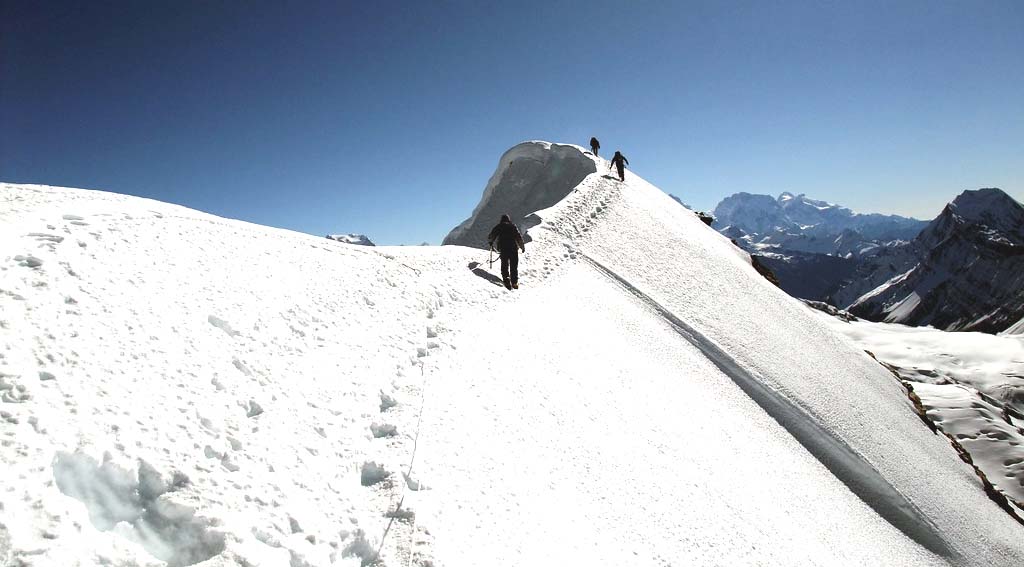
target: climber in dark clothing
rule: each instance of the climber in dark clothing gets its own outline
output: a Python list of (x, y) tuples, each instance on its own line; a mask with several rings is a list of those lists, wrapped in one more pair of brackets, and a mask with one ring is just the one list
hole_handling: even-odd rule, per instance
[(613, 164), (616, 168), (620, 179), (620, 181), (624, 181), (624, 167), (629, 163), (627, 159), (619, 152), (621, 151), (616, 151), (609, 165), (610, 170)]
[(592, 137), (590, 141), (590, 145), (592, 150), (593, 155), (596, 157), (598, 156), (598, 152), (600, 148), (600, 144), (596, 137)]
[(490, 248), (495, 250), (495, 243), (500, 254), (501, 264), (501, 273), (505, 287), (509, 289), (518, 288), (518, 250), (525, 252), (524, 241), (516, 225), (511, 222), (509, 215), (505, 214), (501, 218), (500, 222), (489, 232), (488, 239)]

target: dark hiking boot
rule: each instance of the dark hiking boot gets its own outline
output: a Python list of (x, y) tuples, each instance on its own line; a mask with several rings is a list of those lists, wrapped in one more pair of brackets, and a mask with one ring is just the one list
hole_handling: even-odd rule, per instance
[(510, 290), (512, 289), (512, 285), (510, 281), (511, 280), (505, 279), (503, 282), (505, 287)]
[(513, 289), (518, 289), (519, 287), (518, 282), (516, 282), (511, 284)]

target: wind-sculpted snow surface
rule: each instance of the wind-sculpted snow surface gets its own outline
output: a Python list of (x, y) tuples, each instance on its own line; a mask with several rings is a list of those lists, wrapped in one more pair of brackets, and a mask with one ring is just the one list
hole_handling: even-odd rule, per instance
[(596, 171), (595, 159), (578, 146), (533, 141), (522, 143), (508, 150), (500, 159), (498, 167), (485, 188), (482, 198), (470, 217), (447, 235), (442, 243), (486, 248), (486, 236), (503, 214), (509, 214), (513, 221), (523, 229), (530, 228), (522, 223), (530, 213), (555, 205), (571, 192), (588, 175)]
[[(886, 370), (756, 273), (747, 255), (631, 171), (622, 184), (574, 147), (535, 144), (505, 154), (565, 153), (564, 159), (504, 159), (477, 212), (509, 206), (498, 187), (502, 171), (523, 167), (549, 197), (564, 190), (561, 200), (533, 215), (533, 241), (520, 263), (522, 289), (507, 292), (484, 262), (486, 251), (459, 246), (366, 248), (220, 218), (163, 203), (99, 192), (6, 184), (0, 191), (0, 405), (0, 559), (13, 565), (387, 566), (570, 565), (1019, 565), (1024, 561), (1021, 527), (987, 498), (973, 472), (917, 418), (902, 388)], [(567, 190), (566, 170), (582, 158), (596, 168)]]

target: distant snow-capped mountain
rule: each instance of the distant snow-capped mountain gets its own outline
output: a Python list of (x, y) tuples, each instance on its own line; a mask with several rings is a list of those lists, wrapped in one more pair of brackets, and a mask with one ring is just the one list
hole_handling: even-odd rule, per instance
[(846, 207), (785, 192), (776, 198), (766, 195), (738, 193), (724, 199), (715, 209), (715, 226), (721, 230), (731, 226), (744, 232), (743, 238), (750, 247), (756, 249), (780, 248), (785, 250), (844, 256), (857, 256), (885, 243), (914, 238), (928, 223), (924, 221), (893, 215), (855, 213)]
[(714, 227), (749, 252), (757, 255), (777, 276), (783, 289), (792, 295), (812, 300), (826, 300), (842, 286), (858, 269), (862, 258), (886, 254), (915, 237), (928, 222), (894, 215), (860, 214), (842, 206), (786, 192), (776, 197), (746, 193), (738, 193), (726, 198), (716, 207)]
[(367, 246), (376, 246), (366, 235), (358, 234), (335, 234), (333, 235), (327, 235), (326, 238), (340, 242), (351, 244)]
[(864, 283), (852, 284), (836, 296), (842, 303), (853, 295), (858, 295), (849, 305), (849, 311), (864, 318), (915, 325), (929, 325), (948, 330), (968, 330), (998, 332), (1008, 329), (1024, 317), (1024, 206), (999, 189), (987, 188), (962, 193), (890, 262), (868, 265), (861, 282), (881, 283), (866, 291)]

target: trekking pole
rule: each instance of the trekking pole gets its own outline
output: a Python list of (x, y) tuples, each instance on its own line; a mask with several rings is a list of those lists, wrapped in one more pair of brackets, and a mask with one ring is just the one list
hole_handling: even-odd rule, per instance
[(493, 248), (493, 244), (491, 244), (489, 248), (489, 269), (493, 269), (493, 253), (494, 249)]

